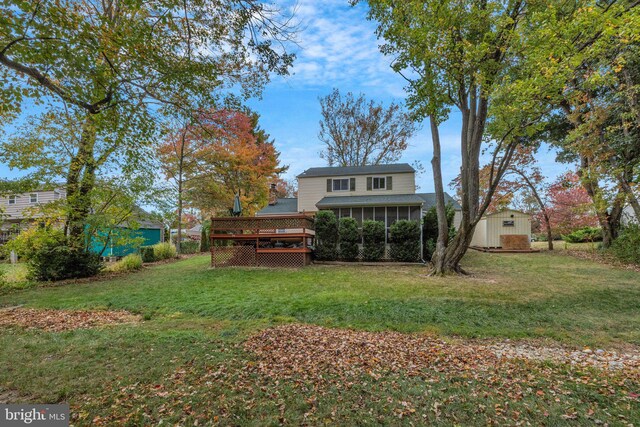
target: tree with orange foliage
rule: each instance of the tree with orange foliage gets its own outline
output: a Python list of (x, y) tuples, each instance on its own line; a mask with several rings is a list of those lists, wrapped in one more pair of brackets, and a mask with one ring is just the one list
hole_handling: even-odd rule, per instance
[(202, 176), (201, 170), (200, 153), (202, 149), (202, 141), (196, 137), (196, 128), (192, 125), (183, 125), (177, 129), (171, 130), (165, 140), (158, 148), (158, 155), (160, 159), (161, 168), (165, 176), (166, 180), (170, 182), (174, 188), (176, 196), (177, 212), (177, 230), (176, 249), (179, 254), (182, 240), (182, 230), (185, 196), (188, 190), (195, 180)]
[(199, 149), (197, 153), (198, 177), (189, 188), (189, 198), (192, 206), (211, 213), (225, 211), (232, 206), (235, 195), (239, 195), (244, 213), (251, 215), (267, 203), (270, 183), (287, 168), (279, 165), (279, 154), (269, 136), (258, 125), (258, 115), (227, 109), (202, 112), (198, 114), (196, 120), (200, 124), (194, 131), (194, 136), (199, 142)]
[(275, 186), (275, 193), (277, 198), (292, 198), (297, 197), (298, 193), (298, 189), (295, 180), (289, 180), (280, 178), (276, 178), (274, 182)]

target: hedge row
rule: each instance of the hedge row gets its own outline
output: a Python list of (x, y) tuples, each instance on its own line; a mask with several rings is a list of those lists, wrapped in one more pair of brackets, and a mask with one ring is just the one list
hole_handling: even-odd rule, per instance
[[(362, 234), (358, 229), (358, 222), (353, 218), (342, 218), (338, 221), (333, 211), (320, 211), (316, 216), (315, 222), (316, 238), (316, 248), (315, 253), (316, 259), (328, 261), (339, 259), (347, 261), (356, 261), (359, 254), (359, 243), (363, 242), (363, 261), (377, 261), (384, 257), (385, 251), (385, 225), (382, 221), (365, 220), (362, 225)], [(389, 239), (390, 247), (390, 255), (393, 260), (405, 262), (416, 262), (420, 260), (420, 225), (417, 221), (401, 220), (396, 222), (391, 226)]]

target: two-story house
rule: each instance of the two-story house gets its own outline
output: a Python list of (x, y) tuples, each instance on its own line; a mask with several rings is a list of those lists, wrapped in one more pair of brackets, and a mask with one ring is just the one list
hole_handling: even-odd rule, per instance
[[(435, 193), (416, 193), (415, 169), (407, 163), (393, 164), (344, 167), (325, 167), (311, 168), (298, 175), (298, 198), (272, 199), (269, 205), (257, 213), (257, 215), (282, 215), (302, 213), (313, 213), (319, 210), (333, 210), (338, 218), (345, 217), (354, 217), (360, 225), (365, 220), (375, 220), (384, 222), (387, 229), (397, 220), (405, 219), (420, 221), (426, 211), (435, 205)], [(446, 202), (452, 204), (456, 210), (455, 224), (459, 224), (461, 216), (459, 204), (446, 193)]]

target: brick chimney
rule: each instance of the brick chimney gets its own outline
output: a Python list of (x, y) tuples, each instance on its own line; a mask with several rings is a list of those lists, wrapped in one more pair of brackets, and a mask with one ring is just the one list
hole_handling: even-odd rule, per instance
[(277, 204), (276, 185), (275, 183), (270, 184), (269, 197), (268, 204), (271, 205), (275, 205)]

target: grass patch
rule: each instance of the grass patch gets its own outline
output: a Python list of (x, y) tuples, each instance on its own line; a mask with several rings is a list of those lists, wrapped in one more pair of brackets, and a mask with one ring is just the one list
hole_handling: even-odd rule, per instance
[(455, 424), (464, 425), (515, 424), (523, 420), (535, 425), (574, 425), (597, 422), (639, 424), (640, 408), (636, 394), (640, 388), (638, 375), (517, 361), (507, 369), (455, 373), (438, 364), (413, 373), (389, 372), (374, 376), (357, 373), (340, 376), (325, 375), (321, 382), (296, 374), (284, 380), (260, 374), (258, 357), (242, 347), (247, 337), (268, 326), (294, 322), (377, 331), (428, 332), (472, 338), (536, 338), (560, 341), (570, 346), (640, 346), (640, 273), (553, 253), (517, 254), (492, 254), (472, 252), (464, 259), (464, 267), (474, 273), (471, 277), (430, 278), (423, 267), (312, 266), (304, 269), (209, 269), (209, 257), (198, 256), (99, 281), (12, 290), (0, 296), (0, 306), (55, 309), (126, 310), (143, 315), (141, 323), (53, 333), (12, 327), (0, 329), (0, 398), (6, 390), (19, 395), (22, 402), (70, 402), (76, 425), (195, 424), (251, 425), (300, 424)]
[(530, 254), (486, 254), (473, 252), (465, 260), (465, 266), (475, 273), (472, 277), (428, 278), (424, 267), (358, 267), (314, 266), (299, 270), (275, 269), (208, 269), (209, 257), (200, 256), (104, 281), (27, 290), (0, 297), (0, 304), (44, 308), (79, 309), (120, 309), (151, 316), (175, 315), (200, 316), (219, 321), (255, 321), (265, 323), (286, 319), (328, 326), (351, 327), (372, 330), (388, 329), (406, 332), (429, 331), (468, 337), (550, 338), (574, 345), (605, 345), (618, 342), (640, 344), (640, 312), (636, 309), (640, 296), (640, 274), (573, 258), (548, 253)]
[(13, 265), (9, 263), (0, 263), (0, 273), (5, 273), (0, 275), (3, 280), (0, 280), (0, 293), (7, 292), (11, 290), (22, 289), (26, 288), (32, 285), (27, 279), (27, 273), (28, 273), (26, 265), (21, 263)]

